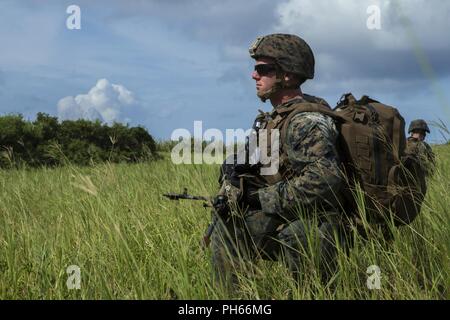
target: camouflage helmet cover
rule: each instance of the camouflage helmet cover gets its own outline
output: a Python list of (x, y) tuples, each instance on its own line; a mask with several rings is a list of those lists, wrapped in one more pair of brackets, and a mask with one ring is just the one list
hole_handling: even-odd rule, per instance
[(421, 119), (416, 119), (418, 120), (413, 120), (410, 124), (408, 131), (408, 133), (410, 133), (414, 130), (423, 130), (429, 133), (430, 133), (429, 127), (428, 126), (425, 120)]
[(271, 34), (266, 36), (258, 37), (249, 48), (250, 56), (255, 59), (263, 57), (273, 58), (283, 71), (296, 74), (307, 79), (312, 79), (314, 76), (314, 66), (315, 62), (313, 52), (307, 43), (298, 36), (289, 34)]

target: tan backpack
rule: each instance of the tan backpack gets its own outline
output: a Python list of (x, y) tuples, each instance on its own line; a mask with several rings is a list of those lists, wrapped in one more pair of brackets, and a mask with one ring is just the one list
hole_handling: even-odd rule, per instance
[[(350, 93), (342, 96), (336, 108), (332, 110), (327, 106), (312, 102), (304, 102), (291, 105), (287, 108), (279, 110), (278, 113), (282, 119), (274, 126), (268, 126), (281, 128), (280, 138), (282, 147), (286, 136), (287, 128), (292, 117), (301, 112), (319, 112), (334, 118), (340, 135), (338, 139), (338, 148), (347, 180), (347, 189), (345, 193), (347, 211), (358, 219), (366, 219), (370, 223), (382, 224), (389, 220), (393, 220), (396, 226), (407, 224), (413, 221), (420, 211), (420, 206), (423, 200), (417, 181), (411, 173), (413, 164), (405, 158), (404, 153), (406, 145), (405, 128), (405, 122), (398, 110), (365, 96), (358, 100)], [(273, 182), (288, 178), (286, 174), (288, 168), (273, 177), (268, 177)], [(364, 204), (365, 216), (361, 217), (361, 204)], [(281, 150), (281, 164), (286, 156), (285, 152)]]
[(423, 200), (418, 183), (412, 173), (414, 163), (407, 161), (404, 154), (406, 146), (405, 127), (405, 120), (396, 109), (365, 96), (357, 101), (352, 94), (345, 94), (333, 112), (340, 117), (339, 130), (341, 137), (339, 143), (347, 173), (349, 188), (354, 198), (357, 184), (364, 193), (366, 216), (369, 222), (382, 223), (392, 219), (397, 226), (411, 223), (420, 211), (420, 206)]

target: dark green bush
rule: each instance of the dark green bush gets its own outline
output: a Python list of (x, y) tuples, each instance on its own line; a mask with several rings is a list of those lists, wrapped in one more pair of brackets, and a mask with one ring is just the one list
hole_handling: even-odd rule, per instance
[(35, 122), (25, 121), (22, 115), (6, 115), (0, 117), (0, 167), (14, 167), (20, 165), (25, 165), (33, 167), (61, 165), (68, 162), (78, 165), (88, 165), (106, 161), (115, 162), (136, 162), (154, 159), (157, 157), (156, 143), (150, 134), (142, 127), (132, 127), (118, 123), (109, 126), (98, 121), (78, 120), (74, 121), (70, 120), (59, 122), (57, 118), (44, 113), (38, 113)]

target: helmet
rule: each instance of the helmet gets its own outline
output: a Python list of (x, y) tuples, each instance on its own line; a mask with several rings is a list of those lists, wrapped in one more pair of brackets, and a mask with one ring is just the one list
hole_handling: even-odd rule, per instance
[(315, 62), (313, 52), (307, 43), (298, 36), (289, 34), (272, 34), (264, 36), (258, 37), (249, 48), (250, 57), (256, 59), (263, 57), (273, 58), (283, 71), (296, 74), (303, 78), (310, 79), (314, 78), (314, 66)]
[(408, 133), (410, 133), (414, 130), (422, 130), (427, 132), (430, 133), (429, 127), (428, 126), (425, 120), (421, 119), (416, 119), (418, 120), (413, 120), (410, 124), (408, 131)]

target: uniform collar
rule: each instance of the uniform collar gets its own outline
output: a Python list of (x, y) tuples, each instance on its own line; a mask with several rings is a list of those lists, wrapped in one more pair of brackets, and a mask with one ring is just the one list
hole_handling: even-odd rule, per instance
[(287, 108), (296, 103), (299, 103), (307, 101), (301, 96), (298, 96), (286, 101), (283, 103), (273, 108), (271, 112), (271, 115), (275, 115), (281, 110)]

